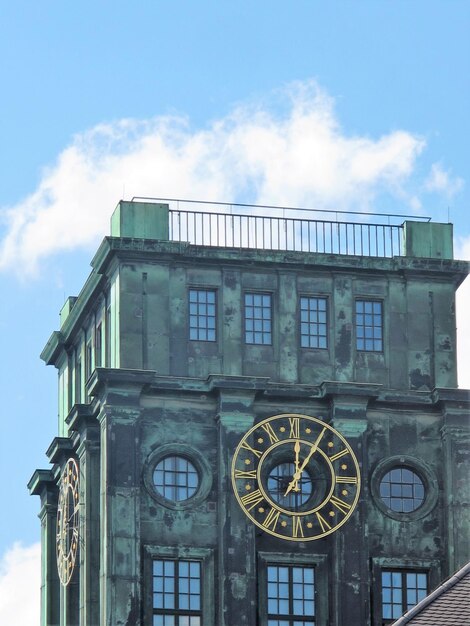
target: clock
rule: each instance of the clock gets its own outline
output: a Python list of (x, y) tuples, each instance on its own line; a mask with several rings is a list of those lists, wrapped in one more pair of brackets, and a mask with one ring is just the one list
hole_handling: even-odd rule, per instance
[(77, 463), (74, 459), (70, 458), (66, 463), (60, 478), (57, 517), (56, 551), (58, 572), (61, 583), (66, 587), (69, 583), (73, 573), (77, 556), (79, 540), (79, 475)]
[(263, 420), (254, 426), (245, 434), (235, 450), (231, 473), (233, 489), (238, 502), (249, 519), (265, 532), (282, 539), (298, 542), (316, 540), (331, 534), (343, 526), (353, 513), (358, 501), (360, 492), (360, 470), (355, 454), (346, 439), (330, 425), (317, 418), (298, 414), (281, 414)]

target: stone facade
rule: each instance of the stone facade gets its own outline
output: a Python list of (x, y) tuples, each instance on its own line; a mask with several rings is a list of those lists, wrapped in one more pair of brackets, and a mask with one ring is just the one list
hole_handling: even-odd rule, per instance
[[(268, 610), (267, 573), (269, 566), (315, 568), (315, 610), (295, 623), (342, 626), (377, 626), (384, 622), (382, 571), (426, 573), (428, 592), (469, 559), (468, 508), (469, 393), (457, 388), (455, 292), (468, 272), (468, 263), (453, 260), (451, 225), (407, 222), (405, 255), (388, 258), (212, 247), (169, 241), (167, 205), (121, 202), (112, 219), (112, 236), (104, 240), (92, 262), (92, 273), (78, 297), (69, 299), (61, 312), (61, 329), (53, 333), (41, 356), (59, 370), (59, 429), (47, 453), (53, 469), (35, 471), (28, 488), (40, 497), (43, 555), (42, 626), (132, 626), (166, 624), (217, 626), (259, 626), (293, 624), (295, 612), (275, 619)], [(231, 460), (241, 437), (258, 421), (278, 414), (301, 414), (320, 418), (342, 433), (356, 453), (363, 476), (359, 506), (340, 530), (316, 541), (295, 542), (278, 539), (254, 526), (240, 508), (231, 486)], [(55, 561), (57, 493), (61, 469), (69, 456), (77, 459), (80, 470), (80, 523), (77, 561), (70, 584), (60, 584)], [(152, 601), (155, 582), (152, 566), (157, 561), (201, 563), (200, 613), (185, 622), (176, 610), (165, 623)], [(160, 461), (173, 455), (188, 459), (196, 469), (199, 484), (194, 495), (184, 500), (164, 498), (154, 486), (154, 470)], [(416, 510), (401, 513), (388, 506), (380, 489), (385, 475), (395, 468), (410, 468), (421, 479), (426, 496)], [(324, 348), (301, 347), (299, 302), (302, 297), (320, 297), (328, 306)], [(189, 291), (215, 292), (214, 342), (190, 339)], [(246, 293), (270, 295), (270, 344), (246, 343)], [(358, 302), (380, 302), (381, 350), (358, 350)]]

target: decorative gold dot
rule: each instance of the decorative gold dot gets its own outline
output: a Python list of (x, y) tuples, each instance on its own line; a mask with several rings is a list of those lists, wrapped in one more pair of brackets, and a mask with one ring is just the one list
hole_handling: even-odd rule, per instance
[(335, 516), (335, 512), (334, 511), (330, 511), (329, 514), (330, 517), (334, 517)]
[(251, 490), (251, 485), (247, 484), (246, 483), (245, 488), (247, 491)]
[(283, 527), (286, 527), (287, 525), (287, 523), (284, 519), (281, 523), (282, 528)]
[(265, 509), (263, 507), (259, 507), (258, 511), (260, 512), (258, 513), (264, 513)]
[(257, 442), (261, 444), (262, 444), (264, 440), (262, 439), (264, 438), (258, 438)]
[(342, 494), (343, 496), (347, 496), (348, 494), (348, 492), (345, 488), (343, 491), (342, 489)]
[(246, 459), (245, 462), (246, 465), (250, 465), (251, 464), (251, 460), (250, 459)]
[(341, 467), (342, 470), (346, 470), (347, 469), (347, 465), (346, 464), (342, 464)]
[(280, 432), (285, 432), (286, 430), (287, 429), (283, 426), (280, 427)]
[(308, 528), (312, 528), (313, 525), (312, 522), (308, 522), (307, 525)]
[(334, 443), (331, 441), (329, 442), (328, 443), (328, 447), (330, 448), (334, 447)]
[(309, 434), (312, 432), (310, 428), (306, 428), (305, 431), (308, 435)]

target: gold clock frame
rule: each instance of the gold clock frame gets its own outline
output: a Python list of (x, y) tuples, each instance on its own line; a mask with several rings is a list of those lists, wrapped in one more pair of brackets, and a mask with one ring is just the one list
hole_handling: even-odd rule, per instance
[(56, 551), (58, 574), (62, 585), (66, 586), (70, 583), (76, 562), (79, 543), (79, 524), (80, 520), (79, 505), (79, 471), (77, 462), (73, 458), (69, 458), (66, 463), (62, 472), (59, 484), (59, 490), (57, 515)]
[[(238, 502), (247, 517), (262, 530), (281, 539), (297, 542), (313, 541), (330, 535), (344, 525), (354, 512), (360, 496), (361, 478), (358, 461), (350, 445), (341, 433), (319, 418), (297, 413), (285, 413), (266, 418), (257, 423), (243, 436), (236, 449), (232, 460), (231, 475), (233, 489)], [(299, 491), (298, 484), (304, 472), (311, 473), (318, 462), (325, 468), (324, 480), (329, 482), (318, 502), (309, 507), (308, 503), (296, 511), (272, 499), (266, 486), (264, 466), (276, 455), (281, 454), (293, 464), (295, 470), (285, 494), (292, 490)]]

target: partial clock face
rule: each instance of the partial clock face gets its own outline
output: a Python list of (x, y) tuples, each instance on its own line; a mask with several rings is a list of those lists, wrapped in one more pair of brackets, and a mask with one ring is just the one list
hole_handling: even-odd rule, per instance
[(352, 514), (357, 504), (360, 491), (360, 474), (358, 462), (351, 447), (342, 435), (331, 426), (316, 418), (297, 414), (283, 414), (265, 419), (249, 430), (240, 442), (235, 452), (232, 465), (232, 483), (237, 500), (250, 520), (263, 530), (277, 537), (293, 541), (306, 541), (318, 539), (332, 533), (342, 526)]
[(59, 493), (57, 517), (57, 525), (56, 548), (57, 562), (59, 577), (64, 586), (68, 585), (72, 576), (77, 556), (79, 539), (79, 475), (77, 463), (74, 459), (69, 459), (64, 467), (59, 484)]

